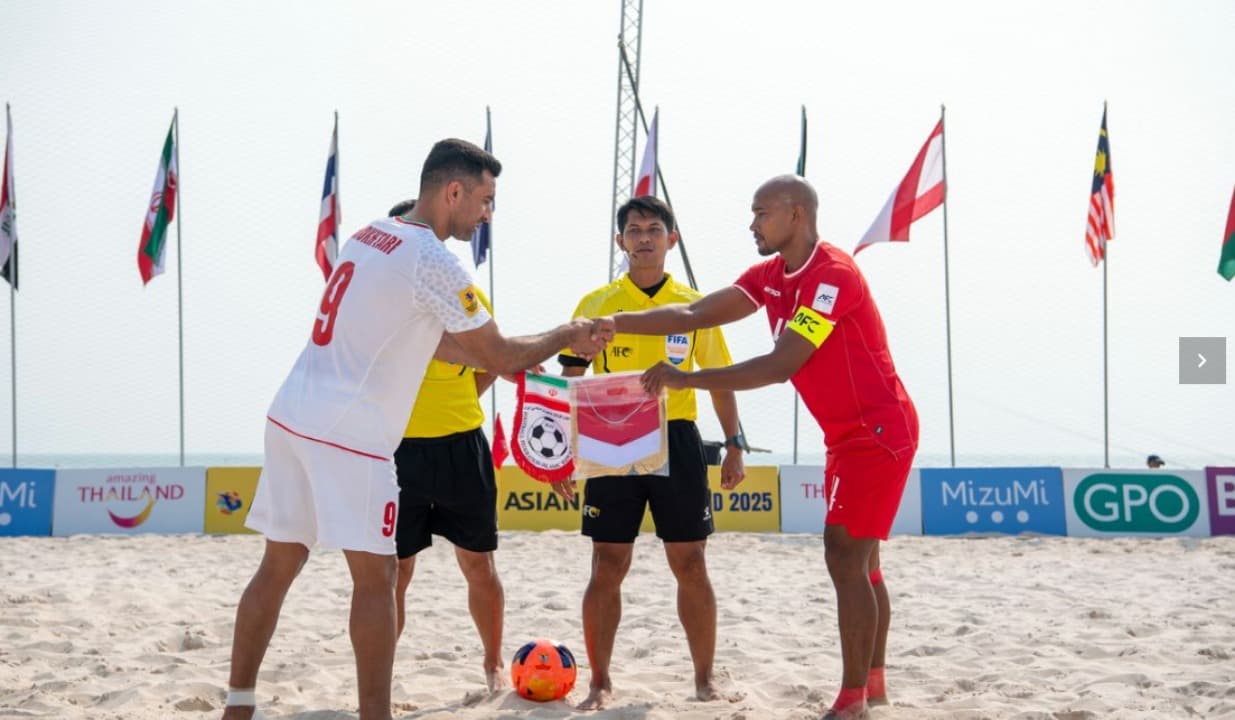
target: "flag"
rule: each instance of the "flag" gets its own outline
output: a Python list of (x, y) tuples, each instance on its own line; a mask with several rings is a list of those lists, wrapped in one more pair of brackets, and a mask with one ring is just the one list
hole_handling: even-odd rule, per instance
[(492, 460), (495, 469), (500, 469), (509, 455), (510, 454), (509, 447), (500, 414), (495, 417), (494, 430), (494, 436), (492, 442)]
[(341, 218), (338, 195), (337, 112), (327, 163), (320, 209), (320, 216), (315, 248), (315, 259), (322, 271), (325, 279), (329, 281), (338, 252), (338, 237)]
[(639, 175), (636, 182), (633, 194), (634, 197), (657, 196), (657, 148), (658, 107), (657, 108), (647, 135), (644, 154)]
[(1235, 277), (1235, 193), (1233, 193), (1225, 231), (1218, 271), (1228, 282)]
[(854, 250), (854, 254), (872, 243), (895, 241), (908, 242), (911, 224), (941, 205), (945, 199), (945, 187), (943, 169), (943, 123), (941, 118), (917, 155), (907, 174), (891, 194), (882, 210)]
[(1085, 239), (1086, 247), (1091, 263), (1095, 266), (1106, 257), (1106, 244), (1114, 238), (1113, 221), (1114, 184), (1110, 156), (1105, 106), (1101, 126), (1096, 155)]
[(801, 109), (801, 129), (800, 152), (795, 171), (798, 176), (805, 177), (807, 152), (807, 122), (805, 106), (803, 105)]
[(178, 114), (174, 114), (162, 151), (158, 168), (143, 227), (138, 254), (138, 265), (144, 285), (156, 276), (163, 273), (168, 226), (174, 217), (178, 182), (177, 153), (175, 134)]
[[(477, 267), (486, 261), (491, 241), (490, 222), (484, 222), (474, 232), (470, 241), (474, 266)], [(487, 152), (492, 153), (492, 147), (491, 126), (488, 107), (486, 109), (486, 132), (483, 149)]]
[(519, 375), (513, 445), (510, 449), (515, 462), (529, 477), (544, 482), (554, 482), (570, 478), (573, 471), (573, 457), (570, 440), (570, 409), (567, 380), (561, 378), (525, 373)]
[(0, 276), (9, 281), (14, 289), (18, 288), (17, 265), (17, 237), (15, 199), (15, 187), (13, 177), (13, 149), (11, 111), (6, 103), (6, 116), (7, 130), (2, 185), (0, 185), (0, 262), (3, 266), (0, 270)]

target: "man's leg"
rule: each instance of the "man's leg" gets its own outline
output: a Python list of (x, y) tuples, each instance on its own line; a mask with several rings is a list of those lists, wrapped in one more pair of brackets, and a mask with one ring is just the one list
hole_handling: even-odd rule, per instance
[[(255, 688), (259, 669), (275, 629), (286, 593), (307, 559), (309, 552), (305, 546), (297, 543), (283, 543), (267, 540), (260, 565), (241, 597), (237, 610), (234, 628), (229, 684), (231, 688), (242, 689)], [(254, 705), (225, 706), (222, 720), (249, 720), (255, 711)]]
[(694, 677), (698, 699), (706, 701), (717, 699), (721, 696), (714, 683), (713, 676), (713, 665), (716, 643), (717, 609), (715, 596), (707, 571), (705, 551), (706, 540), (693, 542), (668, 542), (664, 544), (667, 560), (677, 582), (677, 598), (678, 614), (686, 635), (694, 667)]
[(867, 684), (868, 703), (872, 705), (884, 705), (888, 703), (884, 673), (887, 638), (889, 632), (891, 611), (889, 594), (882, 575), (879, 550), (880, 546), (877, 540), (868, 563), (869, 573), (878, 608), (878, 614), (875, 639)]
[(349, 629), (356, 659), (358, 684), (359, 720), (391, 720), (391, 691), (393, 662), (397, 637), (397, 618), (395, 596), (397, 569), (396, 557), (359, 551), (344, 551), (353, 581), (353, 590)]
[(415, 560), (415, 555), (398, 559), (398, 574), (396, 588), (397, 636), (401, 636), (405, 623), (405, 601), (406, 593), (414, 574)]
[(501, 644), (503, 629), (504, 591), (497, 571), (493, 552), (475, 552), (455, 547), (456, 558), (468, 585), (468, 599), (469, 609), (484, 649), (483, 667), (488, 688), (492, 693), (506, 685), (502, 671)]
[(588, 696), (579, 706), (579, 710), (596, 710), (605, 708), (612, 695), (612, 685), (609, 671), (616, 633), (621, 617), (621, 585), (628, 570), (633, 556), (633, 543), (617, 543), (593, 542), (592, 567), (591, 577), (583, 598), (583, 629), (591, 673)]
[[(835, 588), (843, 668), (841, 695), (833, 708), (844, 710), (852, 707), (865, 708), (865, 687), (873, 656), (878, 618), (878, 606), (875, 593), (871, 586), (868, 569), (871, 554), (878, 541), (872, 538), (854, 538), (842, 525), (826, 525), (824, 535), (826, 564)], [(851, 717), (857, 714), (830, 713), (824, 717)]]

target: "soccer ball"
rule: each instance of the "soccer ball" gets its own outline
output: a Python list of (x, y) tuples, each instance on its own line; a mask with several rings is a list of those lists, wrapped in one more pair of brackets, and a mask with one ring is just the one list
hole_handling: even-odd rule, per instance
[(565, 697), (574, 688), (577, 672), (575, 658), (567, 647), (553, 640), (541, 638), (527, 643), (517, 650), (511, 662), (511, 678), (513, 687), (519, 696), (538, 702), (554, 701)]
[(533, 451), (547, 459), (554, 459), (562, 457), (569, 452), (569, 446), (565, 435), (553, 419), (543, 418), (536, 421), (529, 434), (529, 445)]

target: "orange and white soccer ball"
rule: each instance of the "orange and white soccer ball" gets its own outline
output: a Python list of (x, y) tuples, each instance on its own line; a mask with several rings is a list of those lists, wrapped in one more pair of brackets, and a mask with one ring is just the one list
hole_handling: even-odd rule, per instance
[(540, 702), (554, 701), (563, 698), (573, 689), (577, 674), (576, 661), (571, 651), (565, 646), (553, 640), (540, 638), (527, 643), (516, 651), (511, 664), (511, 678), (513, 687), (520, 697)]

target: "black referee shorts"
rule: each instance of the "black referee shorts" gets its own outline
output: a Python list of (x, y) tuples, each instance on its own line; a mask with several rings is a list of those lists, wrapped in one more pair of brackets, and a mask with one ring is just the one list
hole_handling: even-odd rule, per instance
[(405, 438), (394, 453), (400, 494), (396, 538), (397, 555), (401, 559), (411, 556), (431, 545), (434, 534), (445, 538), (458, 547), (475, 552), (490, 552), (497, 548), (497, 490), (492, 458), (485, 433), (478, 429), (435, 438)]
[(694, 422), (686, 420), (668, 421), (669, 476), (644, 475), (606, 476), (591, 478), (585, 481), (582, 514), (582, 533), (597, 542), (633, 543), (638, 533), (646, 508), (650, 506), (658, 537), (667, 542), (687, 542), (703, 540), (715, 531), (702, 441)]

